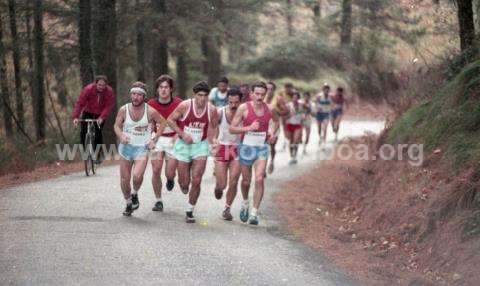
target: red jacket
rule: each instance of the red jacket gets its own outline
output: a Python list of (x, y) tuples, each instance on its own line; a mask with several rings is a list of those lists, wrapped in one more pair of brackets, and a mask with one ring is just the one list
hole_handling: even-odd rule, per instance
[(83, 88), (75, 104), (73, 111), (72, 118), (77, 119), (79, 118), (82, 112), (86, 112), (98, 115), (101, 119), (105, 120), (107, 118), (113, 107), (115, 102), (115, 95), (111, 87), (107, 85), (103, 92), (99, 93), (96, 88), (96, 83), (91, 83)]

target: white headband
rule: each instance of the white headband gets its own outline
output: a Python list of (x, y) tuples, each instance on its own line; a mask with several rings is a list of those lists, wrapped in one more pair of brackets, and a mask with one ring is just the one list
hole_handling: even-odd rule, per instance
[(146, 91), (143, 88), (139, 87), (134, 87), (130, 89), (130, 94), (133, 93), (139, 93), (145, 95), (146, 95)]

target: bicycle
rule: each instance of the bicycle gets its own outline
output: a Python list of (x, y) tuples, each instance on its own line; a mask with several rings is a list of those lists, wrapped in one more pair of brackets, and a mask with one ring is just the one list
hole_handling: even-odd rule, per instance
[(85, 137), (85, 145), (83, 146), (87, 147), (87, 150), (88, 154), (86, 159), (84, 160), (86, 176), (90, 176), (90, 171), (94, 176), (95, 172), (95, 162), (94, 158), (95, 152), (94, 148), (95, 136), (95, 129), (94, 124), (96, 122), (98, 126), (98, 121), (95, 119), (79, 119), (79, 122), (86, 122), (87, 124), (87, 131)]

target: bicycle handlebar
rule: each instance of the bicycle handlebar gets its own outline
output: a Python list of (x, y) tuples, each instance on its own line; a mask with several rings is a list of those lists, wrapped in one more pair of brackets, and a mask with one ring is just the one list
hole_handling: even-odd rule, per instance
[(79, 122), (92, 122), (97, 123), (98, 121), (98, 119), (78, 119)]

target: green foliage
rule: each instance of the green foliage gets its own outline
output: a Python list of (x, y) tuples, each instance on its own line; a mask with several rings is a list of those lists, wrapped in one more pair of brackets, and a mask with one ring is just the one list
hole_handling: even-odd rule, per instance
[(290, 77), (310, 80), (316, 77), (320, 68), (324, 68), (328, 66), (334, 66), (336, 62), (337, 57), (332, 48), (322, 41), (315, 38), (303, 36), (293, 37), (277, 41), (275, 44), (267, 48), (262, 55), (256, 58), (248, 60), (243, 63), (243, 67), (246, 72), (258, 72), (263, 76), (267, 78), (277, 79), (283, 77)]
[(430, 101), (411, 108), (400, 118), (395, 123), (388, 135), (388, 141), (392, 143), (419, 141), (424, 143), (427, 150), (433, 150), (437, 148), (444, 150), (443, 159), (454, 163), (458, 166), (462, 165), (473, 166), (480, 160), (480, 109), (478, 93), (480, 89), (480, 61), (476, 61), (463, 69), (458, 75), (443, 86)]

